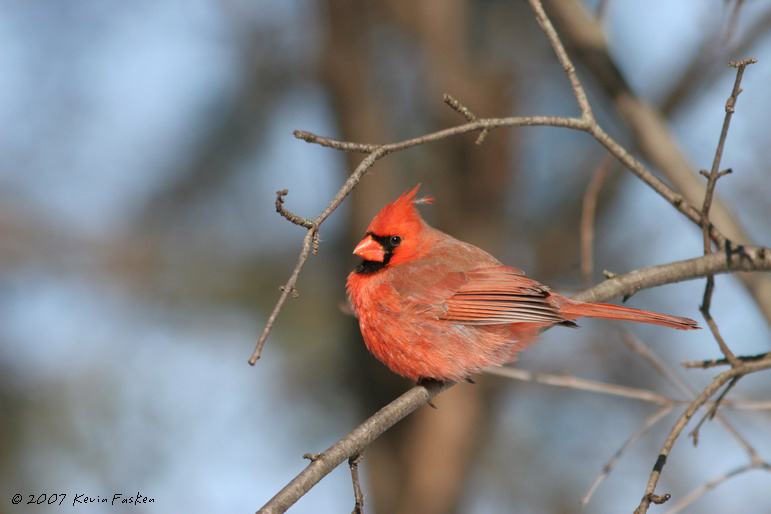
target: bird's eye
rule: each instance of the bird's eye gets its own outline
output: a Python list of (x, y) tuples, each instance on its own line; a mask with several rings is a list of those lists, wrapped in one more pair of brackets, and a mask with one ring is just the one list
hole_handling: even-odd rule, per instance
[(389, 241), (392, 247), (395, 247), (399, 245), (402, 241), (402, 240), (400, 236), (391, 236), (390, 241)]

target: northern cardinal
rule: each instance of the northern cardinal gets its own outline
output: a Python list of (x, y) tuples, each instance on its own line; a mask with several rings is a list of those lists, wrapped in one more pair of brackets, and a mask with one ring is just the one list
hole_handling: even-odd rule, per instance
[(571, 321), (581, 317), (644, 322), (683, 330), (699, 328), (695, 320), (606, 304), (580, 302), (557, 294), (517, 269), (504, 266), (488, 253), (475, 246), (458, 240), (430, 226), (422, 219), (415, 206), (419, 203), (430, 203), (431, 198), (415, 199), (419, 185), (382, 209), (368, 226), (366, 236), (352, 252), (364, 260), (348, 275), (347, 288), (367, 348), (393, 372), (416, 381), (423, 379), (461, 381), (485, 367), (504, 364), (516, 360), (516, 354), (534, 342), (541, 330), (552, 325), (578, 326)]

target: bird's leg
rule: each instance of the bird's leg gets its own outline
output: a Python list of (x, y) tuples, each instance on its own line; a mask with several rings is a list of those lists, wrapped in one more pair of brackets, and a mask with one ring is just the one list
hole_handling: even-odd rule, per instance
[[(422, 377), (417, 380), (416, 385), (421, 386), (428, 388), (429, 385), (433, 383), (442, 383), (442, 381), (430, 378)], [(438, 407), (433, 403), (431, 399), (426, 402), (431, 408), (437, 409)]]

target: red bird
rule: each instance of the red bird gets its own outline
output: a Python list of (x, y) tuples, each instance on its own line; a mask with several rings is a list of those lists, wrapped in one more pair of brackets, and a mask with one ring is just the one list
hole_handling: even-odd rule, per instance
[(553, 325), (577, 326), (571, 320), (588, 317), (649, 323), (679, 329), (699, 328), (694, 320), (606, 304), (581, 302), (558, 295), (517, 269), (504, 266), (489, 254), (473, 245), (460, 241), (426, 224), (417, 211), (415, 204), (431, 202), (430, 198), (415, 200), (418, 186), (383, 208), (370, 224), (365, 237), (352, 252), (364, 260), (348, 275), (347, 288), (367, 348), (393, 372), (417, 381), (427, 378), (459, 382), (487, 366), (501, 365), (516, 360), (516, 354), (536, 340), (541, 329)]

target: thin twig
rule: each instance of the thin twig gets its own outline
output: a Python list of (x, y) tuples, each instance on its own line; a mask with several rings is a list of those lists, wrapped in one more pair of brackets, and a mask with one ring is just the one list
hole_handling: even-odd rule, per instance
[[(462, 115), (469, 122), (473, 122), (477, 120), (477, 118), (466, 106), (462, 104), (455, 98), (448, 94), (443, 94), (443, 101), (454, 110)], [(489, 132), (489, 129), (485, 128), (480, 133), (475, 143), (477, 145), (481, 145)]]
[(608, 0), (599, 0), (597, 5), (595, 8), (594, 16), (596, 20), (601, 22), (605, 19), (609, 5), (610, 1)]
[(443, 96), (443, 101), (454, 110), (460, 114), (469, 122), (476, 121), (477, 117), (465, 106), (452, 96), (445, 93)]
[(580, 225), (581, 269), (583, 279), (585, 284), (590, 283), (593, 267), (594, 223), (597, 203), (600, 190), (613, 158), (608, 154), (597, 168), (584, 193), (582, 205), (582, 213)]
[(295, 131), (303, 135), (301, 139), (327, 147), (340, 150), (355, 151), (363, 153), (368, 153), (380, 150), (387, 154), (413, 147), (418, 145), (441, 140), (451, 137), (485, 129), (489, 130), (507, 127), (534, 126), (551, 126), (586, 131), (588, 125), (585, 119), (574, 117), (546, 116), (529, 116), (525, 117), (480, 118), (468, 123), (426, 134), (399, 142), (379, 145), (366, 144), (342, 141), (320, 136), (307, 132)]
[[(643, 358), (662, 376), (672, 384), (683, 394), (689, 398), (693, 398), (698, 395), (696, 389), (694, 388), (684, 380), (646, 345), (632, 336), (628, 331), (624, 330), (622, 337), (624, 341), (632, 350)], [(709, 404), (710, 411), (715, 412), (717, 416), (718, 423), (740, 444), (753, 462), (759, 459), (756, 450), (747, 440), (732, 424), (726, 417), (716, 413), (718, 403), (727, 406), (728, 402), (723, 400), (724, 393), (718, 400)]]
[[(690, 220), (700, 226), (701, 222), (700, 211), (692, 205), (681, 195), (656, 176), (617, 142), (612, 138), (597, 124), (588, 124), (587, 132), (591, 135), (602, 145), (622, 164)], [(719, 246), (725, 243), (725, 238), (714, 226), (710, 226), (710, 236)]]
[(771, 466), (764, 462), (759, 464), (750, 463), (743, 466), (738, 467), (703, 485), (689, 493), (672, 506), (672, 508), (665, 514), (676, 514), (705, 494), (707, 492), (715, 488), (724, 482), (733, 477), (754, 469), (762, 469), (771, 472)]
[[(748, 455), (750, 462), (749, 466), (756, 467), (764, 464), (757, 451), (737, 429), (723, 416), (717, 412), (718, 404), (728, 408), (728, 402), (724, 400), (727, 392), (736, 382), (740, 377), (734, 377), (715, 402), (704, 404), (709, 406), (708, 412), (700, 421), (697, 426), (690, 434), (693, 438), (694, 446), (698, 441), (698, 431), (702, 423), (710, 416), (716, 416), (718, 421), (731, 436), (735, 438)], [(648, 347), (635, 339), (628, 332), (624, 331), (623, 338), (625, 342), (636, 353), (644, 358), (664, 377), (684, 393), (691, 397), (696, 395), (695, 391), (688, 383), (683, 380), (651, 351)], [(711, 487), (717, 486), (719, 482), (711, 485)]]
[(534, 13), (536, 20), (544, 32), (556, 56), (569, 80), (572, 89), (575, 96), (581, 112), (581, 118), (589, 122), (594, 122), (594, 116), (583, 86), (577, 76), (574, 65), (568, 56), (566, 51), (551, 21), (546, 14), (540, 0), (527, 0)]
[[(482, 372), (488, 374), (516, 380), (575, 390), (581, 390), (639, 400), (660, 405), (688, 405), (691, 400), (678, 400), (647, 389), (634, 388), (585, 379), (568, 375), (556, 375), (536, 372), (505, 366), (484, 368)], [(732, 401), (726, 400), (721, 403), (722, 406), (729, 408), (751, 410), (771, 410), (771, 401)], [(706, 402), (705, 405), (711, 406), (716, 402)]]
[(314, 234), (313, 229), (309, 229), (305, 237), (297, 263), (294, 269), (286, 283), (280, 287), (281, 294), (269, 317), (252, 355), (248, 361), (250, 365), (254, 365), (260, 357), (262, 349), (266, 341), (268, 336), (274, 325), (278, 315), (290, 294), (297, 295), (295, 287), (300, 273), (311, 251), (314, 238)]
[[(303, 139), (328, 147), (343, 150), (349, 150), (354, 147), (365, 153), (370, 148), (388, 154), (415, 146), (483, 129), (493, 129), (505, 127), (534, 126), (548, 126), (565, 128), (587, 132), (603, 146), (622, 164), (694, 223), (701, 226), (701, 212), (650, 171), (609, 135), (592, 119), (551, 116), (531, 116), (529, 117), (516, 117), (477, 119), (473, 122), (427, 134), (400, 142), (382, 145), (372, 145), (340, 141), (303, 132)], [(720, 247), (726, 243), (726, 239), (715, 227), (710, 225), (710, 237)]]
[[(701, 368), (705, 369), (718, 366), (730, 365), (727, 359), (724, 358), (720, 359), (701, 360), (693, 361), (688, 361), (681, 363), (681, 366), (688, 368)], [(737, 358), (742, 361), (751, 361), (760, 360), (770, 357), (771, 353), (763, 353), (761, 354), (746, 356), (738, 356)]]
[(356, 454), (348, 459), (349, 466), (351, 471), (355, 503), (352, 514), (363, 514), (364, 499), (359, 478), (358, 465), (362, 458), (361, 454)]
[(676, 403), (671, 399), (658, 393), (648, 390), (600, 382), (566, 375), (557, 375), (542, 373), (538, 373), (522, 369), (509, 367), (489, 367), (482, 370), (486, 373), (512, 379), (577, 390), (581, 390), (640, 400), (662, 405), (668, 405)]
[[(340, 204), (347, 195), (358, 183), (362, 175), (380, 158), (388, 153), (383, 147), (378, 147), (361, 162), (345, 182), (342, 187), (327, 206), (310, 224), (302, 245), (298, 261), (287, 282), (280, 288), (282, 292), (270, 315), (261, 335), (249, 360), (249, 365), (254, 365), (260, 357), (262, 349), (275, 323), (277, 317), (290, 294), (297, 295), (296, 286), (299, 275), (312, 251), (315, 255), (318, 245), (318, 230), (321, 225)], [(277, 210), (279, 203), (277, 198)]]
[(688, 406), (672, 428), (661, 449), (649, 478), (645, 492), (639, 506), (634, 510), (635, 514), (643, 514), (648, 511), (651, 502), (657, 503), (657, 499), (663, 499), (666, 495), (661, 496), (655, 495), (654, 491), (666, 462), (667, 458), (680, 434), (697, 410), (703, 406), (713, 394), (735, 377), (771, 368), (771, 357), (765, 360), (742, 363), (727, 370), (718, 375)]
[(730, 381), (700, 420), (692, 431), (688, 434), (692, 439), (694, 447), (698, 445), (699, 435), (700, 428), (707, 419), (712, 420), (717, 413), (718, 406), (719, 406), (728, 393), (740, 379), (742, 376), (735, 376)]
[(306, 218), (296, 215), (285, 209), (284, 204), (284, 197), (290, 192), (286, 189), (276, 191), (276, 199), (275, 203), (276, 211), (282, 216), (291, 222), (297, 225), (310, 229), (315, 227), (312, 221)]
[(722, 40), (722, 45), (727, 45), (730, 41), (732, 37), (738, 21), (739, 13), (743, 4), (743, 0), (736, 0), (732, 3), (734, 4), (731, 10), (728, 21), (726, 25)]
[(637, 431), (628, 438), (603, 467), (601, 472), (582, 499), (581, 500), (581, 506), (585, 507), (589, 502), (594, 493), (601, 484), (609, 475), (616, 463), (628, 448), (631, 446), (661, 419), (672, 411), (675, 406), (673, 403), (669, 405), (665, 405), (648, 417)]
[(771, 250), (763, 247), (747, 247), (741, 258), (736, 258), (733, 253), (724, 250), (708, 255), (682, 261), (644, 268), (621, 275), (616, 275), (573, 297), (585, 302), (596, 302), (619, 295), (624, 296), (630, 296), (640, 290), (661, 285), (687, 280), (730, 271), (771, 271)]
[(423, 384), (414, 387), (380, 410), (339, 441), (320, 454), (297, 476), (262, 507), (258, 512), (263, 514), (284, 512), (325, 476), (346, 459), (361, 453), (365, 447), (389, 428), (452, 384), (433, 381), (424, 381)]
[(370, 153), (376, 150), (381, 145), (346, 142), (320, 136), (307, 131), (295, 130), (292, 134), (298, 139), (304, 140), (309, 143), (314, 143), (323, 146), (347, 152)]
[(684, 395), (690, 398), (696, 395), (696, 391), (687, 383), (681, 378), (645, 344), (637, 339), (626, 329), (621, 329), (622, 341), (636, 354), (642, 358), (660, 375), (664, 378)]
[(706, 277), (706, 284), (703, 299), (700, 310), (711, 332), (721, 351), (729, 363), (734, 366), (739, 361), (730, 349), (720, 333), (718, 326), (711, 314), (710, 309), (711, 298), (714, 290), (714, 277), (710, 275)]

